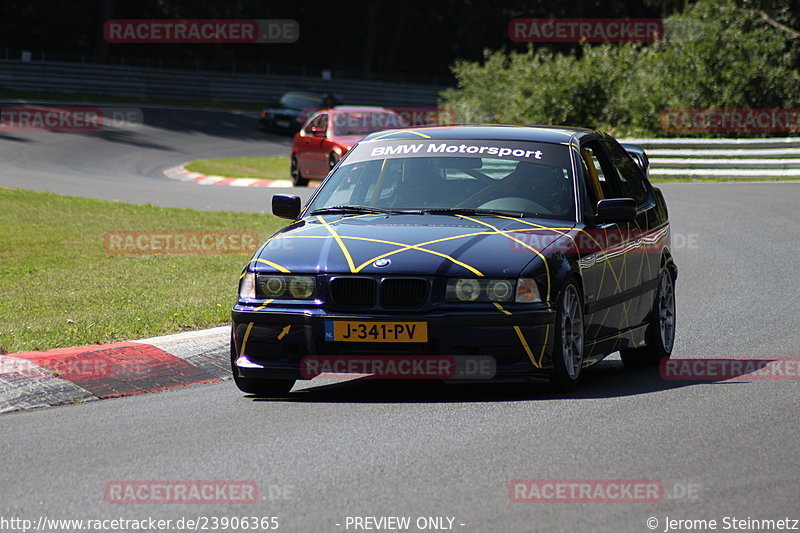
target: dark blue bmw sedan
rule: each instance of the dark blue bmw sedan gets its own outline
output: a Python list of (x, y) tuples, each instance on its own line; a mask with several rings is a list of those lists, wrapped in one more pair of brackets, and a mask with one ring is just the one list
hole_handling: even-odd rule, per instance
[(288, 393), (295, 382), (327, 371), (413, 378), (543, 380), (564, 391), (575, 387), (586, 368), (618, 350), (626, 365), (652, 365), (671, 355), (675, 333), (675, 265), (671, 256), (668, 214), (663, 196), (646, 178), (646, 157), (635, 158), (610, 136), (589, 129), (474, 125), (433, 127), (386, 131), (366, 136), (338, 163), (304, 207), (297, 196), (274, 195), (272, 212), (293, 221), (260, 247), (242, 273), (232, 319), (231, 361), (235, 382), (243, 392), (275, 397)]

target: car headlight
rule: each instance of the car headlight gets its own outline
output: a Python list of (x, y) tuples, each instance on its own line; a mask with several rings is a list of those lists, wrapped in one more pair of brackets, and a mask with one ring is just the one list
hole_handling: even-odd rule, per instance
[(256, 293), (258, 298), (269, 299), (313, 299), (315, 295), (316, 284), (314, 276), (292, 276), (263, 274), (259, 273), (256, 277)]
[(538, 287), (534, 279), (527, 278), (520, 278), (517, 282), (515, 302), (520, 303), (533, 303), (542, 301)]
[(297, 276), (292, 278), (291, 279), (289, 285), (289, 291), (292, 296), (298, 299), (308, 299), (314, 296), (315, 282), (314, 277), (306, 276)]
[(480, 295), (480, 286), (477, 280), (471, 279), (460, 279), (455, 280), (454, 291), (456, 298), (460, 301), (475, 301)]
[(240, 281), (239, 292), (239, 297), (243, 299), (256, 299), (256, 292), (255, 273), (251, 272), (246, 272)]
[(445, 300), (451, 302), (502, 302), (533, 303), (542, 302), (538, 286), (533, 279), (523, 278), (517, 280), (460, 278), (458, 279), (448, 279), (446, 287)]
[(510, 300), (513, 294), (513, 283), (507, 280), (490, 280), (486, 287), (486, 292), (489, 299), (493, 301), (506, 301)]
[(279, 298), (285, 294), (286, 290), (286, 280), (282, 277), (270, 277), (263, 280), (261, 286), (263, 295), (268, 298)]
[(447, 283), (445, 297), (446, 301), (463, 302), (506, 302), (513, 301), (515, 292), (513, 280), (495, 279), (485, 279), (462, 278), (458, 279), (450, 279)]

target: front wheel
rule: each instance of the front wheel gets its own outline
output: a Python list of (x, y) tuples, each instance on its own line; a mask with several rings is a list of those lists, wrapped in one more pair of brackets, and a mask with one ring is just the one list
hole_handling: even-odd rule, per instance
[(291, 181), (294, 186), (307, 186), (309, 181), (308, 179), (304, 178), (301, 173), (298, 161), (296, 155), (293, 154), (291, 157)]
[(564, 288), (558, 298), (553, 356), (553, 369), (550, 376), (550, 382), (558, 391), (570, 391), (576, 387), (580, 377), (583, 363), (584, 351), (584, 325), (583, 302), (577, 285), (571, 281)]
[(673, 349), (676, 323), (674, 278), (667, 267), (663, 267), (660, 272), (657, 292), (646, 333), (646, 345), (640, 348), (620, 350), (621, 359), (626, 366), (636, 367), (657, 365), (661, 359), (669, 358)]

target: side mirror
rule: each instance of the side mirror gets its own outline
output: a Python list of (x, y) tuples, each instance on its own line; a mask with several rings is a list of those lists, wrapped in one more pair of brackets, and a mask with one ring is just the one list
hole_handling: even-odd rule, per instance
[(277, 194), (272, 196), (272, 213), (276, 216), (293, 220), (297, 218), (301, 210), (301, 200), (299, 196), (289, 195), (281, 195)]
[(636, 217), (636, 201), (631, 198), (617, 198), (613, 199), (607, 199), (599, 201), (597, 205), (597, 215), (596, 220), (600, 223), (612, 223), (633, 222)]
[(324, 128), (316, 127), (311, 127), (309, 130), (312, 136), (319, 137), (324, 137), (326, 133)]

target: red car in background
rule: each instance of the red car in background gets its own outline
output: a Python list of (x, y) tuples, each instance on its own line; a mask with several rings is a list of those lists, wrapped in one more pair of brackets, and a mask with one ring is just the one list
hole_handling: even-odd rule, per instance
[(291, 173), (292, 183), (296, 186), (306, 186), (310, 179), (323, 179), (347, 151), (367, 134), (380, 130), (407, 127), (404, 120), (399, 114), (389, 109), (377, 107), (338, 107), (319, 111), (311, 116), (295, 136), (291, 156)]

